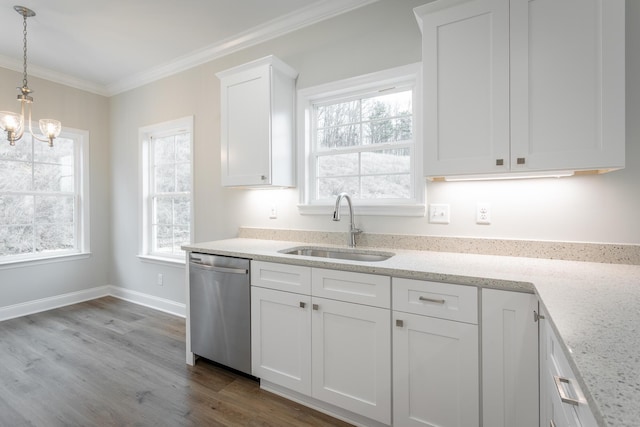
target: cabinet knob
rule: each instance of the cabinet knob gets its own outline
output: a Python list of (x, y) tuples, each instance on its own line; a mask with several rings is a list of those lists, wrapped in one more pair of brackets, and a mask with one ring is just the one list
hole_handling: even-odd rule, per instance
[(525, 159), (524, 157), (521, 157), (517, 158), (516, 162), (518, 165), (522, 165), (525, 164)]
[(399, 319), (396, 319), (396, 326), (399, 327), (403, 327), (404, 325), (404, 321)]
[(313, 310), (319, 310), (319, 305), (317, 304), (313, 304), (312, 306)]
[(299, 302), (299, 304), (300, 308), (304, 308), (306, 307), (306, 303), (304, 302)]
[(267, 176), (265, 175), (261, 175), (261, 180), (267, 180)]
[(503, 166), (504, 164), (504, 159), (496, 159), (496, 166)]

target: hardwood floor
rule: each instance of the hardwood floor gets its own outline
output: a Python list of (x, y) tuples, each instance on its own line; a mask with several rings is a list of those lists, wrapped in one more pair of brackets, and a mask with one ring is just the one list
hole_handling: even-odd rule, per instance
[(24, 317), (0, 322), (0, 427), (37, 426), (309, 426), (348, 426), (348, 424), (259, 389), (258, 382), (230, 372), (200, 358), (194, 368), (185, 364), (184, 320), (170, 315), (110, 297), (95, 300)]

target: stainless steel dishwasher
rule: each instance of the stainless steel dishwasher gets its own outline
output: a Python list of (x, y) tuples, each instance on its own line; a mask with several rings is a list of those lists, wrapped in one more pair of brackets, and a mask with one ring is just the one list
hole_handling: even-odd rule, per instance
[(191, 253), (189, 266), (191, 351), (197, 355), (247, 374), (251, 375), (250, 289), (250, 261), (245, 259), (197, 253)]

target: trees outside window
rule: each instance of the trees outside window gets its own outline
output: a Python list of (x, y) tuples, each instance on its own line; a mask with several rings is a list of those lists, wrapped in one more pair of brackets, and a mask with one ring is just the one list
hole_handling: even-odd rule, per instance
[(193, 118), (187, 118), (156, 125), (141, 129), (142, 155), (142, 201), (143, 205), (142, 214), (143, 231), (141, 256), (182, 259), (185, 255), (180, 246), (191, 242), (192, 219), (192, 140)]
[(422, 149), (417, 119), (420, 109), (419, 66), (412, 65), (301, 90), (298, 96), (301, 138), (304, 142), (304, 156), (301, 160), (302, 199), (300, 208), (303, 213), (321, 213), (320, 206), (331, 206), (339, 192), (346, 192), (350, 194), (360, 212), (393, 213), (404, 215), (424, 215), (424, 179), (422, 175)]
[(4, 136), (0, 138), (0, 263), (6, 263), (71, 255), (88, 252), (89, 248), (88, 229), (88, 132), (65, 129), (52, 148), (26, 134), (11, 147)]

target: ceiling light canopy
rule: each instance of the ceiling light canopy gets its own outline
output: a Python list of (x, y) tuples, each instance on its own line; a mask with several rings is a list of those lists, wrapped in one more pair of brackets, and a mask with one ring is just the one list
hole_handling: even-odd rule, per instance
[[(14, 6), (14, 10), (23, 16), (23, 77), (22, 86), (17, 88), (20, 93), (17, 97), (21, 104), (21, 110), (20, 114), (6, 111), (0, 111), (0, 127), (7, 135), (7, 139), (12, 146), (24, 136), (25, 126), (28, 126), (30, 134), (36, 139), (43, 142), (48, 142), (49, 146), (53, 147), (53, 140), (58, 137), (61, 131), (61, 122), (54, 119), (43, 119), (39, 120), (39, 127), (43, 137), (36, 136), (33, 132), (31, 122), (31, 106), (33, 99), (31, 95), (32, 91), (28, 86), (27, 65), (27, 18), (35, 16), (35, 12), (23, 6)], [(27, 111), (28, 116), (25, 124), (25, 108)]]

